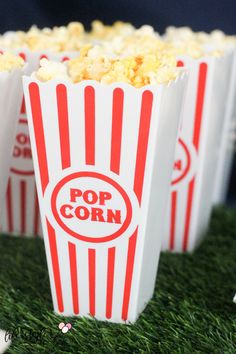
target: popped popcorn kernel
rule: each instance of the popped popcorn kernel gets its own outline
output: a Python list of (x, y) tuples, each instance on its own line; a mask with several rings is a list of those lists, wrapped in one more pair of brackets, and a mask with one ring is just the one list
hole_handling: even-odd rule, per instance
[(215, 56), (219, 56), (223, 55), (225, 51), (235, 48), (236, 44), (236, 36), (228, 36), (223, 32), (219, 30), (215, 30), (210, 33), (202, 32), (204, 31), (196, 32), (192, 31), (189, 27), (183, 27), (177, 28), (172, 26), (167, 28), (164, 36), (164, 40), (168, 43), (172, 45), (174, 55), (188, 55), (194, 58), (198, 58), (202, 57), (206, 55)]
[(40, 63), (41, 67), (36, 73), (36, 77), (41, 81), (47, 81), (56, 78), (68, 79), (74, 83), (80, 82), (84, 80), (95, 80), (105, 84), (110, 84), (116, 82), (124, 82), (136, 87), (141, 87), (150, 84), (162, 84), (176, 79), (181, 69), (176, 67), (176, 61), (167, 59), (159, 53), (158, 55), (152, 53), (152, 54), (132, 56), (121, 58), (110, 58), (105, 56), (101, 56), (94, 58), (88, 56), (88, 52), (85, 52), (78, 57), (67, 61), (64, 63), (57, 63), (51, 62), (43, 58)]
[(208, 48), (212, 48), (213, 51), (218, 52), (223, 52), (226, 50), (230, 49), (234, 49), (236, 45), (236, 36), (234, 35), (226, 35), (223, 31), (219, 30), (213, 30), (212, 32), (203, 34), (202, 32), (197, 32), (196, 35), (197, 40), (207, 47)]
[(11, 71), (12, 69), (21, 68), (24, 66), (24, 60), (19, 56), (7, 52), (3, 54), (0, 54), (0, 71)]
[(9, 48), (13, 49), (20, 48), (27, 48), (33, 51), (49, 50), (54, 52), (71, 51), (78, 51), (90, 39), (86, 38), (86, 33), (82, 24), (78, 22), (72, 22), (65, 26), (39, 29), (37, 26), (33, 25), (27, 32), (19, 31), (14, 32), (0, 36), (0, 46), (3, 48)]
[(92, 39), (97, 40), (108, 40), (113, 38), (117, 36), (121, 36), (130, 35), (135, 29), (130, 23), (126, 23), (121, 21), (116, 21), (113, 25), (109, 26), (110, 25), (105, 25), (101, 22), (102, 21), (96, 20), (91, 23), (91, 31), (88, 36)]
[(151, 26), (145, 25), (135, 30), (130, 34), (126, 35), (117, 35), (113, 38), (99, 41), (88, 51), (88, 56), (93, 58), (104, 55), (111, 58), (144, 55), (153, 53), (157, 55), (162, 54), (173, 58), (174, 57), (170, 50), (170, 45), (164, 42), (161, 37), (157, 34)]
[(83, 24), (79, 22), (70, 22), (67, 27), (68, 28), (68, 32), (73, 35), (79, 36), (83, 35), (85, 31), (84, 28)]
[(37, 78), (41, 81), (48, 81), (55, 77), (57, 77), (59, 79), (66, 79), (66, 80), (70, 79), (67, 73), (67, 69), (66, 66), (61, 63), (57, 62), (49, 61), (48, 59), (44, 58), (40, 60), (40, 67), (37, 72), (36, 74), (36, 78)]

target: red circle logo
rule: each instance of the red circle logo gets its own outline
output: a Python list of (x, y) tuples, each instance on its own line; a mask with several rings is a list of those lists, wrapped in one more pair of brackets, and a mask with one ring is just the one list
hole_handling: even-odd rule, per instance
[(97, 172), (85, 171), (73, 173), (61, 179), (55, 186), (51, 195), (51, 207), (53, 215), (56, 221), (65, 232), (74, 237), (80, 240), (87, 242), (99, 243), (113, 240), (122, 235), (130, 225), (132, 217), (132, 205), (129, 197), (125, 190), (115, 181), (109, 177)]
[(34, 175), (34, 171), (33, 167), (32, 156), (30, 141), (28, 129), (27, 119), (23, 118), (21, 118), (18, 123), (17, 132), (15, 140), (15, 146), (14, 144), (12, 163), (11, 172), (18, 175)]
[(171, 184), (174, 185), (178, 183), (184, 179), (186, 177), (190, 170), (191, 164), (191, 156), (188, 148), (184, 141), (181, 139), (179, 139), (178, 142), (175, 159), (174, 166), (173, 175)]

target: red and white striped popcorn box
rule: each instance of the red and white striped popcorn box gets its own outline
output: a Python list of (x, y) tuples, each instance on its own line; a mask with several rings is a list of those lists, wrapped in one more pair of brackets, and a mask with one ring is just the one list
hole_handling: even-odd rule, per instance
[(23, 96), (22, 81), (22, 77), (25, 68), (22, 69), (19, 68), (11, 70), (10, 72), (5, 71), (0, 73), (0, 114), (1, 118), (0, 141), (0, 186), (0, 212), (2, 212), (7, 185), (7, 181), (9, 176), (10, 163), (10, 159), (12, 152), (14, 140), (14, 136), (16, 132), (17, 122), (16, 118), (19, 114), (21, 101)]
[(163, 222), (171, 177), (181, 102), (186, 77), (182, 77), (168, 85), (148, 86), (138, 89), (126, 84), (103, 85), (93, 81), (86, 81), (76, 84), (55, 80), (44, 83), (24, 76), (24, 89), (41, 216), (54, 308), (55, 312), (63, 315), (92, 316), (100, 320), (108, 320), (114, 322), (134, 322), (151, 297), (153, 292), (163, 231)]
[(232, 54), (228, 53), (221, 57), (207, 57), (196, 60), (189, 57), (179, 57), (179, 66), (185, 66), (188, 70), (189, 74), (184, 101), (178, 141), (176, 148), (174, 167), (167, 213), (167, 219), (163, 241), (162, 250), (167, 250), (180, 252), (187, 251), (192, 251), (198, 245), (208, 226), (212, 208), (213, 193), (218, 154), (218, 147), (222, 132), (225, 103), (227, 98), (232, 58)]
[(234, 50), (233, 57), (230, 80), (228, 98), (226, 102), (226, 108), (225, 113), (223, 118), (224, 122), (221, 139), (219, 143), (218, 158), (218, 163), (216, 173), (216, 178), (215, 182), (213, 198), (213, 202), (215, 205), (224, 203), (226, 200), (231, 170), (232, 168), (234, 153), (234, 147), (236, 127), (236, 50)]
[[(38, 236), (42, 237), (42, 232), (39, 212), (35, 181), (30, 142), (27, 120), (27, 116), (25, 110), (25, 105), (23, 100), (20, 114), (18, 124), (13, 155), (11, 162), (10, 177), (9, 179), (5, 203), (1, 223), (2, 227), (2, 231), (11, 234), (31, 237), (32, 236)], [(42, 52), (35, 52), (25, 49), (20, 49), (14, 52), (22, 56), (28, 65), (27, 70), (27, 74), (30, 74), (39, 67), (39, 63), (40, 59), (45, 58), (56, 61), (64, 61), (79, 54), (76, 52), (68, 52), (54, 53), (46, 51)]]

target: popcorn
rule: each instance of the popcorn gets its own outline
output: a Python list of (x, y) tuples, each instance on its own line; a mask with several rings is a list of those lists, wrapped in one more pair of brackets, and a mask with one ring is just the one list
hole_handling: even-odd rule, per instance
[(154, 30), (151, 26), (144, 25), (138, 29), (134, 29), (131, 34), (123, 35), (117, 35), (112, 38), (108, 40), (103, 40), (99, 42), (89, 51), (88, 56), (92, 56), (94, 57), (99, 54), (101, 55), (103, 54), (107, 55), (111, 57), (123, 57), (135, 55), (139, 55), (150, 54), (152, 53), (156, 54), (161, 51), (167, 50), (168, 46)]
[(110, 84), (114, 82), (125, 82), (135, 87), (141, 87), (150, 84), (157, 84), (167, 83), (172, 80), (176, 79), (181, 69), (177, 68), (175, 59), (169, 57), (166, 61), (166, 56), (159, 54), (151, 54), (131, 56), (120, 58), (110, 58), (105, 56), (93, 57), (88, 57), (89, 48), (85, 49), (78, 58), (72, 59), (64, 63), (57, 63), (51, 62), (46, 59), (42, 59), (40, 62), (41, 67), (36, 73), (36, 78), (42, 81), (47, 81), (54, 78), (61, 78), (72, 81), (74, 84), (83, 80), (95, 80), (105, 84)]
[(196, 36), (197, 40), (203, 44), (209, 46), (218, 50), (224, 51), (228, 49), (232, 49), (235, 48), (236, 44), (236, 36), (231, 35), (227, 35), (223, 32), (219, 30), (215, 30), (210, 33), (198, 32), (197, 31)]
[(171, 26), (166, 29), (164, 40), (168, 43), (172, 45), (174, 49), (173, 54), (180, 55), (188, 55), (194, 58), (199, 58), (205, 55), (218, 56), (222, 55), (226, 50), (234, 48), (236, 44), (236, 36), (231, 36), (225, 35), (221, 30), (215, 30), (210, 33), (202, 32), (194, 32), (188, 27), (184, 27), (176, 28)]
[(82, 24), (78, 22), (72, 22), (65, 26), (39, 29), (37, 26), (32, 26), (27, 32), (21, 31), (11, 32), (0, 36), (0, 46), (3, 48), (17, 49), (15, 48), (26, 48), (32, 51), (50, 50), (54, 52), (71, 51), (80, 51), (84, 46), (88, 44), (92, 45), (97, 44), (101, 45), (101, 48), (104, 53), (111, 56), (122, 54), (124, 56), (138, 54), (143, 54), (140, 50), (141, 45), (144, 50), (150, 52), (151, 49), (160, 49), (161, 40), (150, 25), (145, 25), (137, 29), (129, 23), (125, 23), (120, 21), (115, 22), (112, 26), (105, 25), (101, 22), (96, 20), (92, 22), (92, 28), (90, 32), (86, 32)]
[(169, 41), (173, 41), (177, 40), (183, 42), (190, 41), (195, 39), (194, 34), (194, 32), (188, 27), (179, 27), (179, 28), (172, 26), (170, 26), (166, 28), (165, 35), (165, 39), (167, 39)]
[(129, 35), (133, 33), (135, 29), (130, 23), (126, 23), (121, 21), (117, 21), (111, 26), (104, 25), (101, 21), (96, 20), (91, 23), (92, 30), (89, 34), (89, 37), (94, 40), (109, 40), (114, 38), (117, 36), (124, 36)]
[[(130, 35), (135, 29), (130, 23), (116, 22), (111, 26), (105, 26), (101, 21), (94, 21), (92, 24), (92, 30), (89, 32), (85, 32), (83, 24), (79, 22), (70, 22), (67, 26), (53, 27), (52, 29), (48, 28), (39, 29), (38, 27), (34, 25), (26, 32), (22, 31), (11, 32), (0, 36), (0, 46), (3, 48), (9, 48), (13, 49), (20, 48), (27, 48), (33, 51), (39, 51), (48, 49), (55, 52), (70, 51), (78, 51), (87, 43), (93, 43), (102, 40), (109, 40), (118, 36), (122, 36)], [(149, 31), (147, 27), (145, 31)]]
[[(97, 45), (89, 49), (87, 55), (91, 58), (95, 59), (96, 57), (105, 55), (111, 58), (125, 58), (134, 56), (139, 57), (144, 57), (144, 61), (141, 66), (139, 75), (130, 83), (138, 87), (148, 84), (156, 84), (170, 81), (176, 77), (176, 59), (174, 49), (170, 45), (166, 43), (156, 34), (151, 26), (143, 26), (139, 29), (134, 31), (131, 35), (124, 37), (117, 37), (110, 41), (104, 41), (99, 45)], [(119, 75), (115, 75), (114, 70), (103, 78), (103, 82), (109, 83), (119, 79), (121, 81), (127, 82), (127, 74), (126, 76), (126, 80)]]
[(83, 25), (78, 22), (72, 22), (65, 26), (57, 27), (40, 29), (36, 26), (32, 26), (27, 32), (19, 31), (7, 33), (1, 36), (0, 37), (0, 46), (3, 48), (9, 48), (13, 49), (20, 48), (27, 48), (33, 51), (38, 51), (48, 49), (55, 52), (68, 51), (77, 51), (89, 40), (86, 36)]
[(10, 53), (3, 53), (5, 54), (0, 54), (0, 71), (11, 71), (12, 69), (21, 68), (24, 66), (24, 61), (20, 56), (14, 55)]
[(59, 62), (56, 62), (50, 61), (45, 58), (44, 58), (40, 60), (40, 67), (37, 74), (37, 77), (43, 77), (44, 79), (44, 81), (46, 81), (50, 80), (56, 76), (57, 78), (64, 79), (68, 79), (67, 70), (66, 66)]
[(167, 28), (164, 36), (164, 40), (169, 44), (171, 45), (171, 49), (173, 54), (178, 55), (188, 55), (196, 59), (201, 57), (205, 55), (204, 49), (202, 45), (196, 40), (194, 33), (190, 28), (186, 27), (176, 28), (171, 26)]

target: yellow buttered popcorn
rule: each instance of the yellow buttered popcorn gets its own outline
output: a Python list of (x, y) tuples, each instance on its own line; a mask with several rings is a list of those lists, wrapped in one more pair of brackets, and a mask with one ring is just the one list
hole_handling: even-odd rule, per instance
[(3, 48), (15, 49), (20, 48), (26, 48), (33, 51), (49, 50), (54, 52), (71, 51), (79, 51), (86, 43), (94, 43), (103, 40), (110, 40), (118, 36), (122, 36), (130, 35), (135, 29), (130, 23), (116, 22), (111, 26), (107, 26), (97, 20), (92, 22), (92, 28), (90, 32), (86, 32), (82, 23), (78, 22), (72, 22), (65, 26), (56, 26), (52, 28), (46, 28), (40, 29), (34, 25), (26, 32), (20, 31), (10, 32), (0, 36), (0, 47)]
[(37, 26), (32, 26), (27, 32), (21, 31), (11, 32), (4, 35), (0, 36), (0, 47), (5, 48), (9, 48), (13, 49), (20, 48), (26, 48), (33, 51), (48, 50), (55, 52), (68, 51), (78, 51), (88, 40), (84, 28), (82, 24), (78, 22), (72, 22), (65, 26), (39, 29)]
[(171, 26), (167, 28), (165, 33), (163, 37), (164, 41), (170, 45), (171, 51), (173, 54), (178, 55), (186, 55), (191, 56), (191, 57), (196, 59), (201, 57), (205, 55), (204, 49), (201, 43), (197, 41), (196, 37), (193, 31), (188, 27), (182, 27), (178, 28)]
[(223, 55), (225, 51), (235, 48), (236, 44), (236, 36), (228, 36), (223, 32), (219, 30), (215, 30), (210, 33), (202, 32), (196, 32), (192, 31), (189, 27), (183, 27), (177, 28), (172, 26), (167, 28), (164, 36), (164, 40), (171, 45), (174, 50), (173, 53), (177, 55), (188, 55), (194, 58), (199, 58), (206, 55), (217, 56)]
[(174, 58), (166, 60), (165, 55), (161, 56), (161, 53), (155, 54), (151, 53), (151, 54), (112, 58), (106, 57), (105, 55), (94, 58), (89, 56), (89, 47), (85, 47), (82, 51), (79, 57), (69, 60), (64, 63), (57, 63), (51, 62), (46, 59), (42, 59), (40, 63), (41, 67), (36, 73), (36, 78), (42, 81), (47, 81), (54, 78), (61, 78), (66, 79), (74, 83), (80, 82), (84, 80), (95, 80), (105, 84), (110, 84), (116, 82), (124, 82), (136, 87), (141, 87), (149, 84), (166, 83), (172, 80), (175, 80), (181, 70), (176, 67), (176, 62)]
[(10, 71), (14, 69), (21, 68), (24, 66), (24, 60), (19, 56), (9, 53), (5, 52), (7, 53), (0, 54), (0, 71)]
[(150, 54), (143, 56), (127, 57), (114, 61), (114, 62), (110, 71), (102, 77), (101, 82), (109, 84), (115, 82), (126, 82), (136, 87), (141, 87), (150, 84), (158, 84), (166, 83), (176, 78), (178, 74), (178, 70), (175, 65), (174, 67), (169, 66), (160, 61), (156, 55), (152, 54)]
[(236, 36), (234, 35), (226, 35), (223, 31), (219, 30), (215, 30), (209, 33), (201, 32), (196, 32), (196, 37), (198, 41), (204, 45), (219, 51), (223, 51), (233, 49), (236, 47)]
[(90, 38), (96, 41), (97, 40), (110, 40), (118, 36), (126, 36), (131, 34), (134, 32), (135, 28), (132, 24), (123, 22), (121, 21), (116, 21), (113, 25), (109, 26), (110, 25), (104, 25), (101, 21), (97, 20), (96, 20), (91, 23), (91, 30), (88, 34)]
[(121, 57), (139, 55), (149, 54), (154, 53), (154, 54), (167, 49), (168, 46), (154, 30), (151, 26), (145, 25), (137, 29), (133, 29), (132, 33), (121, 34), (117, 33), (116, 35), (111, 38), (97, 41), (95, 46), (89, 51), (89, 55), (94, 57), (98, 55), (104, 54), (112, 57)]
[(56, 62), (50, 61), (45, 58), (42, 58), (40, 62), (40, 67), (38, 70), (37, 76), (40, 78), (41, 77), (43, 77), (43, 81), (48, 81), (54, 78), (55, 76), (60, 79), (68, 79), (67, 69), (66, 66), (59, 62)]

